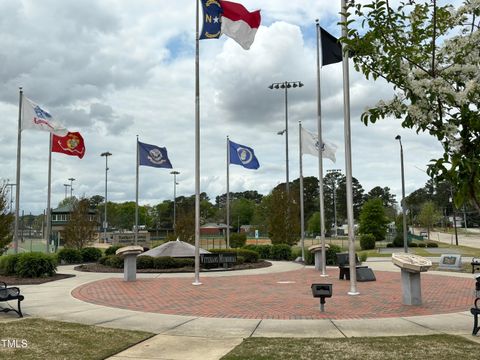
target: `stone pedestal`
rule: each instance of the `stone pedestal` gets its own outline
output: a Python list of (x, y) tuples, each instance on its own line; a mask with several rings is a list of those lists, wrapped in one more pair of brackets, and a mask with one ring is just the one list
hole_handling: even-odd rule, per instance
[(135, 254), (129, 254), (131, 255), (126, 255), (124, 258), (124, 281), (135, 281), (136, 279), (136, 261), (137, 255)]
[(124, 281), (136, 281), (136, 259), (139, 254), (143, 252), (143, 247), (139, 246), (128, 246), (120, 248), (116, 252), (116, 254), (122, 256), (124, 260)]
[[(320, 245), (313, 245), (309, 247), (308, 250), (314, 254), (314, 261), (315, 269), (319, 271), (323, 270), (322, 269), (322, 246)], [(327, 244), (325, 244), (325, 251), (327, 251), (328, 250), (330, 246)]]
[(414, 272), (408, 271), (404, 269), (401, 269), (402, 291), (403, 292), (402, 297), (404, 305), (422, 305), (421, 285), (421, 281), (420, 272)]

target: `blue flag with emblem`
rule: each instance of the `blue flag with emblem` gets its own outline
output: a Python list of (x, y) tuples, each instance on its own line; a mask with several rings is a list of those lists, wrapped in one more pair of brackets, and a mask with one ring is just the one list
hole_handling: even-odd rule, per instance
[(246, 168), (251, 169), (258, 169), (260, 165), (256, 157), (252, 148), (229, 141), (229, 147), (230, 159), (229, 163), (234, 164), (240, 165)]
[(161, 147), (154, 145), (138, 142), (139, 152), (139, 165), (163, 168), (173, 168), (168, 157), (167, 151), (165, 147)]
[(200, 34), (199, 39), (215, 39), (220, 37), (221, 33), (221, 16), (223, 11), (219, 1), (215, 0), (202, 0), (203, 16), (203, 26)]

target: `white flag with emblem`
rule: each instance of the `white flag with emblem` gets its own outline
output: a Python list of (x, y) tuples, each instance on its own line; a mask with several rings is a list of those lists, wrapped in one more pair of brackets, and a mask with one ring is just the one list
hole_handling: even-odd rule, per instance
[[(309, 154), (314, 156), (318, 156), (318, 149), (319, 143), (317, 135), (313, 134), (302, 127), (302, 154)], [(323, 145), (322, 149), (323, 157), (329, 159), (335, 163), (336, 161), (335, 153), (336, 153), (337, 146), (331, 142), (323, 141)]]
[(67, 135), (68, 131), (64, 126), (53, 118), (48, 112), (44, 110), (38, 105), (29, 99), (23, 96), (22, 101), (22, 113), (21, 115), (22, 119), (21, 128), (22, 130), (29, 129), (35, 129), (39, 130), (48, 131), (58, 136), (63, 136)]

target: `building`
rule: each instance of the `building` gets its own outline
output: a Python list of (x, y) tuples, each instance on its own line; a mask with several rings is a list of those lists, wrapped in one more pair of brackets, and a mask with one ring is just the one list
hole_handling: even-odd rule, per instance
[[(68, 205), (56, 208), (51, 210), (51, 229), (50, 244), (56, 247), (62, 244), (62, 232), (65, 228), (70, 219), (70, 215), (72, 211), (72, 205), (68, 203)], [(98, 215), (94, 209), (89, 209), (89, 219), (96, 221), (97, 224), (96, 231), (100, 231), (100, 223)]]
[[(227, 225), (223, 223), (209, 223), (202, 225), (200, 228), (200, 235), (211, 236), (224, 236), (226, 233)], [(231, 225), (230, 228), (232, 228)]]

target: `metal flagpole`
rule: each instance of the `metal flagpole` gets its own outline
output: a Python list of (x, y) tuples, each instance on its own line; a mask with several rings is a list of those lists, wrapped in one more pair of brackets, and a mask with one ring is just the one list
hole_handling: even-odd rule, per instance
[(137, 134), (136, 145), (136, 192), (135, 213), (135, 222), (134, 237), (134, 241), (135, 245), (137, 245), (138, 239), (138, 204), (139, 184), (139, 147), (138, 136)]
[(46, 215), (47, 221), (46, 232), (45, 236), (46, 244), (46, 251), (47, 255), (49, 253), (49, 249), (51, 230), (51, 179), (52, 157), (52, 147), (53, 135), (54, 134), (50, 133), (49, 138), (49, 155), (48, 174), (48, 178), (47, 201), (47, 217)]
[(200, 268), (200, 257), (199, 253), (200, 239), (200, 101), (199, 78), (199, 0), (196, 0), (196, 41), (195, 64), (195, 277), (193, 285), (201, 285), (199, 276)]
[[(359, 293), (356, 287), (356, 267), (355, 244), (354, 224), (353, 203), (352, 176), (351, 136), (350, 117), (350, 105), (349, 82), (349, 62), (348, 53), (343, 50), (343, 59), (342, 63), (343, 67), (343, 81), (344, 103), (344, 130), (345, 152), (346, 182), (347, 204), (348, 235), (349, 239), (349, 259), (350, 281), (350, 288), (349, 295), (358, 295)], [(342, 9), (341, 13), (342, 31), (342, 36), (347, 38), (346, 17), (346, 0), (341, 0), (341, 5)]]
[(230, 153), (229, 138), (227, 135), (227, 162), (226, 166), (227, 170), (227, 174), (226, 199), (226, 223), (227, 227), (226, 232), (226, 247), (230, 249), (230, 208), (229, 187), (229, 173)]
[(302, 261), (305, 262), (305, 257), (304, 236), (305, 232), (304, 217), (304, 191), (303, 176), (302, 141), (302, 125), (300, 120), (299, 123), (299, 172), (300, 178), (299, 176), (300, 188), (300, 213), (301, 235), (301, 253)]
[(321, 32), (319, 23), (317, 18), (316, 22), (317, 38), (317, 121), (318, 143), (319, 144), (318, 149), (319, 191), (319, 201), (320, 223), (320, 233), (322, 250), (321, 254), (322, 272), (321, 276), (327, 277), (326, 270), (326, 257), (325, 234), (325, 226), (324, 203), (323, 171), (323, 137), (322, 132), (321, 109), (321, 81), (320, 50)]
[(23, 91), (21, 86), (19, 89), (19, 102), (18, 125), (17, 148), (17, 154), (16, 185), (15, 212), (14, 235), (14, 250), (15, 254), (18, 253), (18, 238), (19, 216), (20, 194), (20, 177), (21, 155), (21, 134), (22, 126), (21, 128), (22, 116), (22, 111)]

